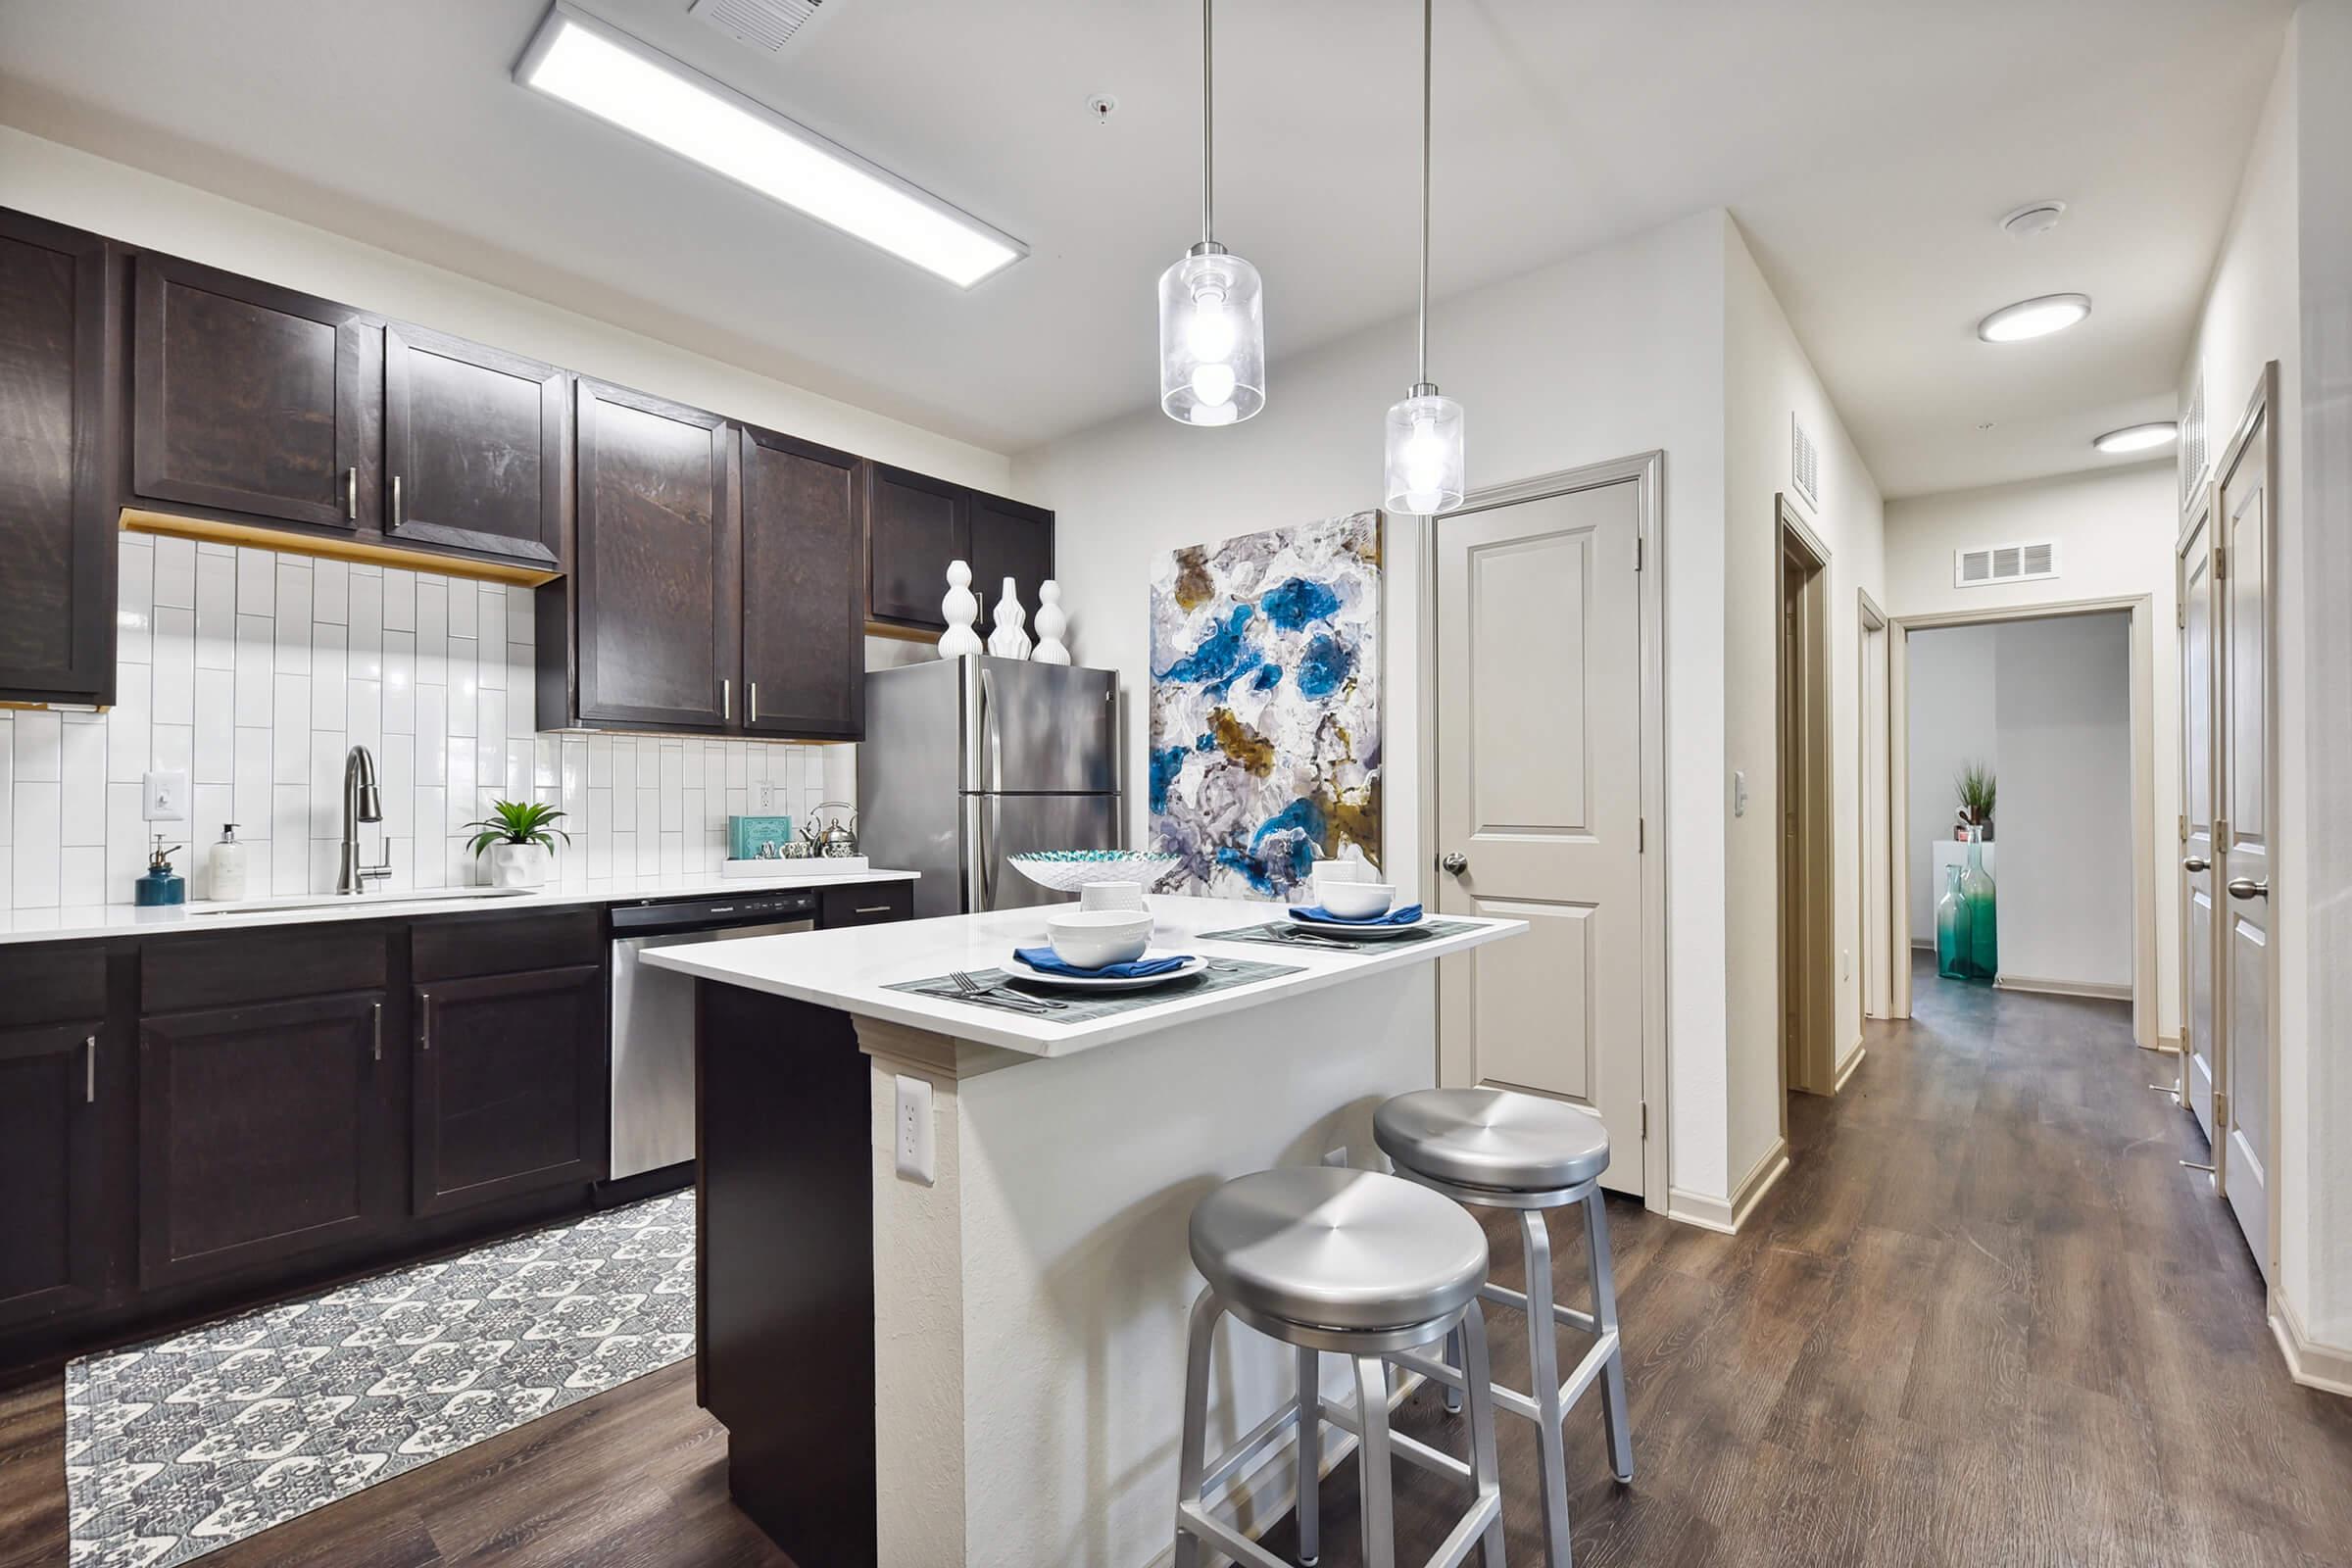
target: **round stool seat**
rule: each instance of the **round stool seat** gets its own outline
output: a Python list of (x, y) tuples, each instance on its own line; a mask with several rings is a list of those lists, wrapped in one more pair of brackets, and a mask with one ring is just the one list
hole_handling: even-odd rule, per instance
[(1444, 1182), (1505, 1192), (1540, 1193), (1575, 1187), (1599, 1175), (1610, 1161), (1607, 1132), (1599, 1117), (1579, 1107), (1525, 1094), (1482, 1088), (1420, 1090), (1392, 1098), (1374, 1112), (1376, 1145), (1400, 1166)]
[(1437, 1193), (1381, 1173), (1309, 1165), (1260, 1171), (1225, 1183), (1197, 1203), (1190, 1222), (1190, 1254), (1217, 1297), (1241, 1310), (1310, 1327), (1372, 1331), (1409, 1327), (1439, 1319), (1473, 1298), (1487, 1274), (1488, 1251), (1483, 1229), (1463, 1208)]

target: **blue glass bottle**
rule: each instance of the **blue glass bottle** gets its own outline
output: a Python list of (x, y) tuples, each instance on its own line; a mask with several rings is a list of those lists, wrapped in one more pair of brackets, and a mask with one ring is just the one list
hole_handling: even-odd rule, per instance
[(1936, 949), (1938, 977), (1950, 979), (1970, 979), (1968, 963), (1971, 948), (1971, 910), (1961, 885), (1962, 866), (1954, 864), (1947, 867), (1946, 887), (1936, 906)]
[(1983, 865), (1983, 827), (1967, 827), (1966, 866), (1959, 869), (1958, 885), (1968, 907), (1968, 969), (1971, 978), (1993, 981), (1998, 975), (1996, 894), (1995, 882)]

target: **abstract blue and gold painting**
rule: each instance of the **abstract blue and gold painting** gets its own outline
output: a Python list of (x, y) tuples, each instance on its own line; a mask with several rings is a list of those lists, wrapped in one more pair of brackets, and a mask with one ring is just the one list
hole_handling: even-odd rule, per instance
[(1172, 551), (1155, 562), (1152, 579), (1152, 672), (1149, 781), (1152, 848), (1182, 858), (1165, 890), (1279, 900), (1304, 884), (1313, 859), (1360, 856), (1378, 866), (1381, 855), (1381, 517), (1365, 512)]

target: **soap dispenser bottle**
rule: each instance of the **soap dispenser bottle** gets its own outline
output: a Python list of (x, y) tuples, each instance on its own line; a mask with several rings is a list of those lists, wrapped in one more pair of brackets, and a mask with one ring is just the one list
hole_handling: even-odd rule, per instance
[(235, 838), (237, 823), (223, 823), (222, 838), (212, 848), (210, 897), (216, 901), (230, 902), (243, 900), (247, 895), (247, 871), (246, 847)]
[(166, 846), (158, 832), (147, 871), (134, 884), (134, 904), (139, 906), (162, 906), (183, 905), (186, 897), (185, 880), (171, 864), (171, 856), (181, 846)]

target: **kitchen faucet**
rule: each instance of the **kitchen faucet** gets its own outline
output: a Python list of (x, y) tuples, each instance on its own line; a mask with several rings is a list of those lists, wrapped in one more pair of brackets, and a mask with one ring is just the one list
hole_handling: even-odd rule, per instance
[(339, 895), (362, 895), (369, 881), (383, 881), (390, 876), (388, 842), (384, 847), (384, 859), (372, 866), (362, 863), (359, 839), (360, 822), (381, 822), (381, 805), (374, 759), (365, 746), (354, 745), (347, 756), (343, 789), (342, 830), (338, 878), (335, 892)]

